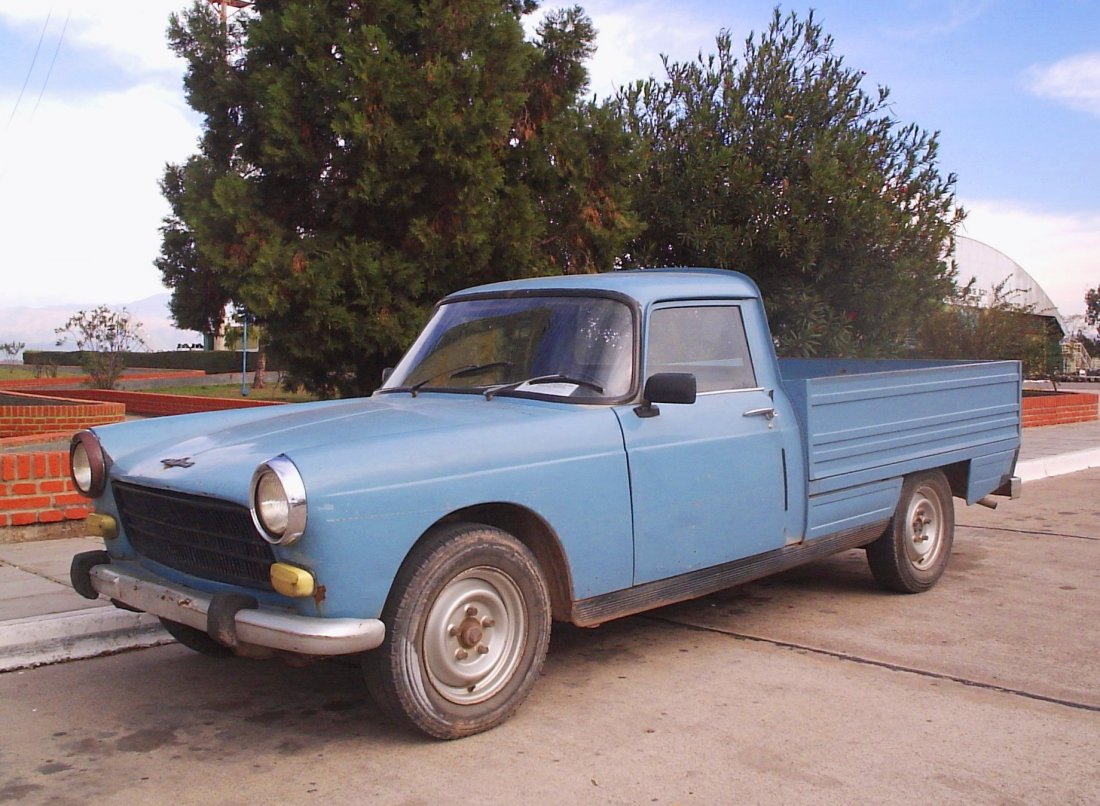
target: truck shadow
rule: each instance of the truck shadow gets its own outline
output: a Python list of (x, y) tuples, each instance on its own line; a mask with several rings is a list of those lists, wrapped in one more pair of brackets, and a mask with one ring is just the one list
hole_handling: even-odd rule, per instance
[[(215, 762), (243, 753), (264, 752), (288, 756), (346, 741), (395, 747), (437, 744), (387, 718), (369, 698), (356, 660), (322, 661), (298, 669), (276, 661), (205, 658), (175, 644), (85, 662), (81, 696), (99, 702), (104, 723), (91, 730), (74, 727), (54, 736), (58, 758), (87, 761), (118, 753), (151, 754), (174, 761)], [(620, 669), (666, 656), (672, 627), (660, 618), (686, 608), (722, 607), (726, 616), (761, 612), (803, 595), (880, 596), (867, 570), (861, 552), (855, 551), (694, 601), (586, 629), (555, 623), (547, 662), (530, 700), (512, 720), (492, 732), (522, 730), (526, 711), (538, 712), (554, 701), (556, 709), (577, 709), (569, 718), (584, 720), (586, 707), (583, 696), (570, 704), (569, 693), (602, 687), (613, 681), (626, 679)], [(690, 639), (677, 637), (676, 652), (690, 652)]]

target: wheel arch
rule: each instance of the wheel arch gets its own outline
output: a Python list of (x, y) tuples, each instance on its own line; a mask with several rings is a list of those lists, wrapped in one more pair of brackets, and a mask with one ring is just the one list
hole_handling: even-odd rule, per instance
[(966, 500), (971, 470), (971, 460), (966, 460), (932, 469), (938, 469), (943, 473), (947, 480), (952, 496)]
[(546, 579), (551, 601), (552, 618), (559, 621), (568, 621), (572, 612), (573, 588), (571, 572), (559, 538), (553, 528), (538, 514), (527, 508), (513, 503), (501, 502), (488, 502), (455, 510), (436, 521), (410, 549), (408, 558), (428, 536), (441, 527), (464, 522), (491, 526), (505, 531), (523, 543), (534, 555)]

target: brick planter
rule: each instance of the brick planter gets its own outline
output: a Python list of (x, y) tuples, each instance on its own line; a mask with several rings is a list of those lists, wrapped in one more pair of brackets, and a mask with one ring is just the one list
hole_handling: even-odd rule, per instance
[(126, 408), (121, 402), (85, 401), (60, 396), (47, 398), (39, 396), (5, 391), (0, 393), (0, 439), (30, 435), (76, 431), (96, 425), (119, 422), (124, 419)]
[(31, 396), (51, 396), (63, 394), (74, 399), (100, 402), (106, 404), (123, 406), (126, 412), (135, 415), (153, 417), (192, 413), (270, 406), (286, 405), (278, 401), (262, 401), (243, 398), (218, 398), (116, 390), (81, 389), (55, 393), (35, 391), (24, 393)]
[(1090, 393), (1056, 392), (1029, 392), (1024, 394), (1022, 401), (1022, 423), (1024, 427), (1034, 427), (1094, 421), (1098, 419), (1098, 396)]
[(234, 398), (226, 399), (105, 390), (75, 389), (63, 391), (37, 391), (15, 392), (0, 390), (0, 542), (6, 542), (5, 527), (35, 527), (80, 521), (91, 511), (90, 502), (75, 491), (69, 478), (68, 439), (73, 432), (93, 426), (122, 421), (127, 412), (145, 416), (156, 416), (277, 405), (282, 403)]
[(69, 458), (67, 450), (40, 450), (0, 455), (0, 527), (58, 523), (85, 519), (91, 510), (91, 502), (76, 492), (69, 477)]

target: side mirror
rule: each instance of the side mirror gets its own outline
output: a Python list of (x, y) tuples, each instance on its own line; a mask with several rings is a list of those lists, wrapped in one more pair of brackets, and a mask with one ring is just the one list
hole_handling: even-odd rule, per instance
[(387, 381), (394, 371), (395, 367), (387, 367), (382, 369), (381, 376), (381, 380), (383, 384)]
[(690, 373), (656, 373), (647, 379), (643, 392), (644, 403), (634, 408), (634, 412), (640, 417), (646, 418), (656, 416), (660, 413), (655, 403), (684, 404), (694, 404), (697, 396), (697, 386), (695, 374)]

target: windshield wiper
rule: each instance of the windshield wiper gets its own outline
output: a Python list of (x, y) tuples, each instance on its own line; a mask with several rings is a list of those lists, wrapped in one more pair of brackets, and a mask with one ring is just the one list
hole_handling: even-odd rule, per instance
[(535, 377), (515, 382), (495, 386), (487, 388), (484, 393), (487, 400), (491, 400), (493, 396), (514, 391), (519, 387), (525, 385), (536, 385), (554, 383), (567, 383), (588, 388), (593, 390), (600, 394), (604, 392), (603, 386), (589, 379), (575, 377), (564, 374), (558, 373)]
[(448, 380), (452, 379), (472, 376), (491, 369), (512, 366), (511, 362), (505, 361), (497, 361), (480, 364), (469, 364), (437, 373), (411, 386), (407, 390), (415, 398), (420, 389), (445, 374)]

